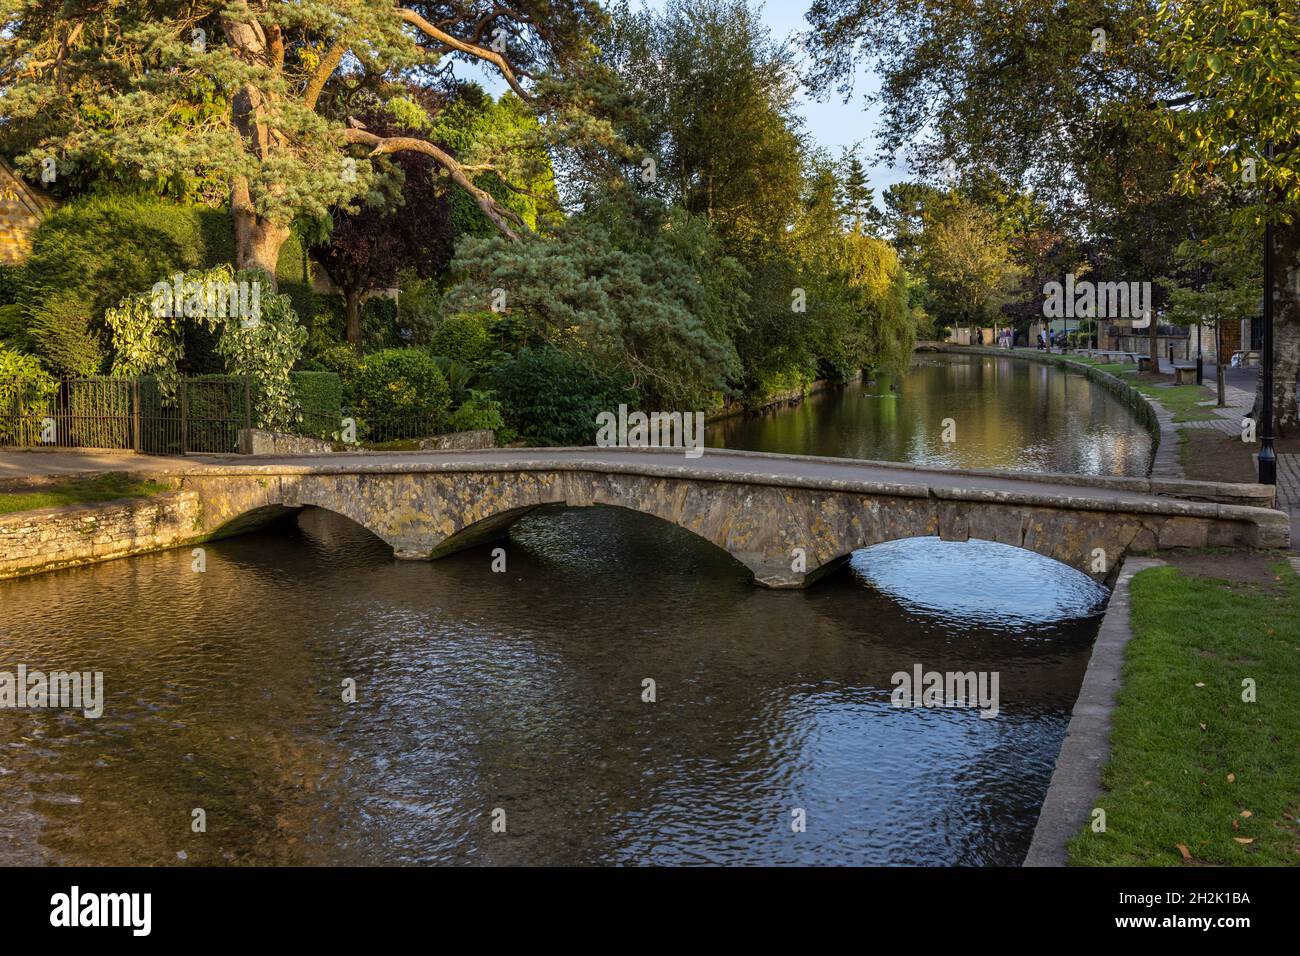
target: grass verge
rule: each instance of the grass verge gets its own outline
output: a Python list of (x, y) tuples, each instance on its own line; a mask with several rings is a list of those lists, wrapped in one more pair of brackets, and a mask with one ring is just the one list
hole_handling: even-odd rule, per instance
[(20, 490), (0, 493), (0, 514), (4, 514), (60, 506), (128, 498), (148, 497), (172, 490), (169, 484), (120, 473), (108, 473), (90, 478), (84, 478), (28, 490)]
[[(1071, 865), (1300, 865), (1300, 674), (1300, 580), (1287, 564), (1279, 563), (1266, 583), (1235, 582), (1190, 576), (1173, 567), (1151, 569), (1136, 575), (1131, 584), (1133, 636), (1127, 649), (1123, 683), (1112, 718), (1111, 754), (1102, 776), (1106, 831), (1098, 834), (1088, 825), (1067, 846)], [(1247, 679), (1255, 682), (1256, 701), (1245, 701)]]
[(1213, 420), (1220, 416), (1198, 403), (1206, 401), (1210, 394), (1204, 386), (1192, 385), (1161, 385), (1134, 379), (1128, 383), (1144, 394), (1160, 402), (1173, 416), (1173, 423)]

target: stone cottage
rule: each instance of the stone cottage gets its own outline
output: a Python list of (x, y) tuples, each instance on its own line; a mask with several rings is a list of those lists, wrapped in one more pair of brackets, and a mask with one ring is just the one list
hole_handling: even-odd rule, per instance
[(4, 160), (0, 158), (0, 264), (15, 264), (25, 259), (30, 247), (31, 236), (41, 220), (53, 207), (53, 201), (39, 190), (31, 186)]

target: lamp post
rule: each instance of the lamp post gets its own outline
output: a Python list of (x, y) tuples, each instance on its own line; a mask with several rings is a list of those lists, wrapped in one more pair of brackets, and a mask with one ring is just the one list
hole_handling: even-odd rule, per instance
[[(1273, 444), (1273, 399), (1274, 377), (1273, 339), (1274, 296), (1272, 242), (1273, 232), (1271, 220), (1266, 215), (1264, 235), (1264, 254), (1263, 277), (1264, 294), (1262, 368), (1262, 398), (1261, 447), (1258, 461), (1259, 483), (1273, 485), (1277, 483), (1277, 462)], [(1270, 142), (1266, 148), (1266, 156), (1270, 163), (1273, 159), (1273, 146)], [(1267, 205), (1268, 192), (1264, 198)]]
[(1197, 325), (1196, 380), (1198, 386), (1203, 386), (1203, 365), (1202, 342), (1202, 332), (1203, 322)]

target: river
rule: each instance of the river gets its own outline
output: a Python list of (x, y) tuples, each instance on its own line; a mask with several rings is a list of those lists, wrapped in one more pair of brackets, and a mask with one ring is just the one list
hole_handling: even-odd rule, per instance
[[(545, 510), (512, 529), (505, 573), (492, 572), (491, 545), (428, 564), (395, 562), (384, 545), (344, 518), (315, 510), (267, 531), (207, 545), (207, 571), (195, 573), (188, 549), (0, 583), (0, 669), (103, 671), (106, 703), (99, 720), (61, 710), (0, 710), (0, 863), (137, 864), (1018, 864), (1027, 848), (1107, 594), (1081, 573), (1024, 551), (983, 542), (900, 541), (857, 553), (847, 568), (801, 593), (758, 590), (732, 559), (679, 528), (617, 509)], [(713, 443), (771, 451), (1109, 474), (1144, 473), (1151, 442), (1121, 403), (1079, 375), (1015, 360), (922, 355), (894, 391), (887, 379), (817, 396), (790, 410), (712, 425)], [(987, 719), (975, 708), (891, 707), (892, 675), (916, 668), (998, 674), (998, 715)], [(957, 442), (941, 442), (941, 419), (956, 419)]]

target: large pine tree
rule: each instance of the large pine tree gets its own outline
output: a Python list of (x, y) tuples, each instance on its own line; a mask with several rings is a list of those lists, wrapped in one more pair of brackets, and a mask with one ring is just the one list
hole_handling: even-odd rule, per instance
[(369, 191), (372, 158), (406, 151), (427, 155), (469, 196), (502, 234), (514, 239), (524, 228), (522, 217), (474, 182), (484, 168), (467, 166), (429, 138), (380, 135), (357, 122), (349, 110), (353, 98), (391, 100), (405, 120), (419, 105), (406, 96), (407, 82), (454, 84), (456, 64), (470, 61), (499, 75), (527, 107), (554, 120), (543, 127), (546, 135), (560, 137), (577, 125), (588, 140), (604, 130), (575, 103), (571, 73), (593, 76), (588, 35), (604, 18), (594, 0), (522, 0), (506, 5), (486, 0), (394, 4), (369, 0), (129, 0), (123, 2), (0, 0), (0, 30), (6, 41), (0, 49), (0, 123), (5, 147), (31, 175), (54, 163), (59, 177), (113, 175), (129, 181), (183, 179), (220, 183), (229, 195), (239, 268), (260, 267), (273, 276), (281, 245), (298, 217), (319, 217)]

